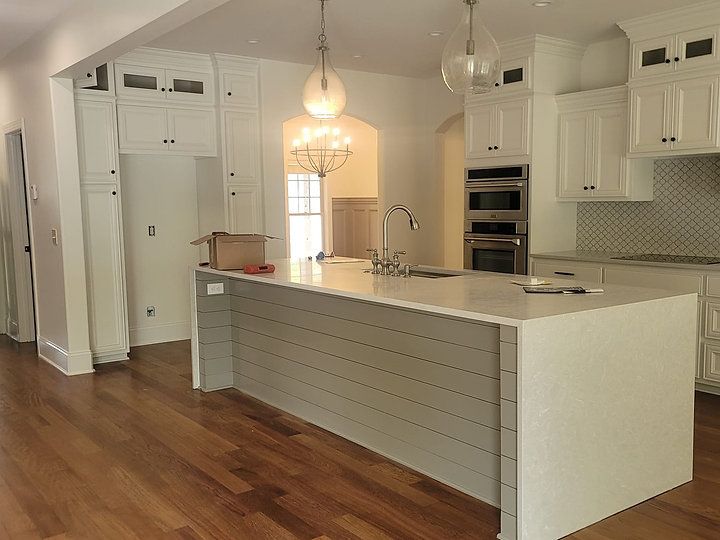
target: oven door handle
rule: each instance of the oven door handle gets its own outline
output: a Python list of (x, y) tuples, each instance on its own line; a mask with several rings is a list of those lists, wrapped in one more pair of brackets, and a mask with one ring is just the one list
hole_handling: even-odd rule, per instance
[(481, 239), (465, 239), (465, 243), (471, 244), (481, 242), (495, 242), (512, 243), (518, 246), (522, 245), (520, 239), (514, 239), (492, 238), (483, 238)]
[(521, 182), (515, 183), (490, 182), (483, 184), (475, 184), (469, 183), (466, 185), (466, 189), (481, 189), (484, 187), (492, 187), (490, 188), (499, 187), (522, 187), (525, 185)]

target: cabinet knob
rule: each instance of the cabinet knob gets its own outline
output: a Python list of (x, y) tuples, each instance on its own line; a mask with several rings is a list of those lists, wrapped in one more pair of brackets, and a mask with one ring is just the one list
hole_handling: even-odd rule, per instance
[(91, 73), (88, 72), (86, 75), (88, 79), (89, 78), (92, 76)]
[(110, 173), (114, 175), (116, 172), (115, 170), (111, 170)]
[(670, 59), (666, 59), (665, 62), (666, 64), (670, 64), (671, 62), (671, 60)]
[(492, 151), (493, 147), (492, 149), (492, 146), (489, 146), (488, 149), (490, 151)]
[(593, 185), (591, 185), (590, 188), (591, 190), (595, 190), (597, 188)]
[(166, 140), (165, 138), (163, 141), (164, 144), (167, 144), (168, 142), (167, 138)]
[(162, 89), (161, 87), (161, 91), (164, 92), (167, 90), (163, 87)]
[(172, 138), (170, 141), (171, 144), (174, 144), (175, 142), (174, 138), (173, 140)]
[(232, 96), (232, 92), (227, 92), (228, 97), (229, 96)]
[(231, 195), (234, 196), (236, 195), (236, 192), (231, 192)]
[(111, 193), (113, 196), (117, 195), (117, 192), (116, 191), (112, 191)]
[(234, 177), (235, 175), (234, 171), (233, 173), (232, 171), (230, 174), (231, 177)]
[(590, 188), (588, 186), (583, 186), (585, 187), (582, 189), (587, 190)]
[(676, 142), (677, 141), (676, 137), (671, 137), (670, 141), (672, 142)]
[(500, 148), (498, 146), (494, 146), (493, 148), (494, 150), (498, 150)]
[(169, 87), (168, 92), (173, 92), (173, 90), (174, 89), (170, 88)]
[(668, 141), (668, 139), (664, 137), (663, 136), (662, 141), (663, 143), (667, 143)]
[(495, 87), (499, 87), (500, 85), (499, 81), (498, 83), (497, 81), (495, 84)]
[(680, 58), (679, 57), (675, 57), (674, 60), (675, 62), (679, 62), (680, 60)]

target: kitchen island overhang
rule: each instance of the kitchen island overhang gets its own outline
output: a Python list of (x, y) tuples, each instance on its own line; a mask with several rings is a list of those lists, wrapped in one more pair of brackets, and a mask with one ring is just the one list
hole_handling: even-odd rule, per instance
[[(193, 269), (193, 363), (194, 385), (206, 391), (233, 387), (336, 433), (501, 508), (501, 538), (559, 538), (692, 479), (692, 455), (696, 295), (612, 286), (602, 295), (570, 296), (527, 295), (505, 275), (478, 273), (444, 279), (400, 278), (362, 273), (368, 263), (331, 264), (277, 260), (275, 275), (252, 276), (203, 268)], [(223, 283), (222, 294), (208, 294), (208, 285)]]

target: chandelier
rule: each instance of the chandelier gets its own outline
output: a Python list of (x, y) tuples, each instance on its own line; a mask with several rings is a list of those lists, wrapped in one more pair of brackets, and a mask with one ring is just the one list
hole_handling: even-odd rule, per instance
[(309, 172), (316, 173), (321, 179), (326, 177), (328, 173), (335, 171), (344, 165), (353, 153), (349, 148), (351, 137), (344, 137), (341, 147), (340, 138), (340, 129), (336, 127), (332, 129), (328, 126), (322, 126), (312, 133), (310, 128), (303, 128), (303, 138), (293, 140), (291, 153), (295, 158), (298, 166)]
[(496, 41), (483, 24), (476, 8), (477, 0), (461, 0), (467, 6), (464, 10), (460, 23), (451, 36), (444, 49), (442, 59), (442, 72), (445, 83), (452, 92), (463, 94), (480, 94), (489, 92), (494, 86), (499, 76), (500, 70), (500, 54)]
[(325, 0), (321, 0), (321, 32), (318, 37), (319, 43), (317, 64), (306, 81), (303, 93), (303, 104), (307, 114), (316, 119), (334, 119), (340, 117), (345, 109), (346, 101), (346, 94), (344, 84), (330, 62), (329, 49), (325, 32)]

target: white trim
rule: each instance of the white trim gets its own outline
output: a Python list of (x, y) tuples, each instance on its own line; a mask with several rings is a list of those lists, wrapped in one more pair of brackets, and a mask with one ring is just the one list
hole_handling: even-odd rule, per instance
[(66, 375), (70, 376), (93, 373), (95, 369), (77, 371), (75, 372), (69, 371), (68, 366), (72, 363), (74, 359), (83, 356), (90, 356), (90, 350), (77, 352), (70, 355), (65, 349), (41, 336), (37, 336), (38, 357), (57, 369)]
[(627, 104), (628, 100), (628, 89), (626, 85), (612, 87), (599, 89), (558, 95), (555, 99), (558, 107), (559, 112), (564, 112), (591, 107), (595, 107), (605, 105), (614, 105), (620, 102)]
[(625, 32), (632, 41), (671, 34), (676, 34), (685, 30), (699, 29), (720, 23), (720, 4), (715, 0), (710, 0), (697, 4), (660, 12), (653, 15), (635, 18), (618, 22), (617, 26)]
[(191, 339), (191, 321), (183, 321), (181, 322), (169, 323), (137, 328), (130, 328), (129, 332), (130, 336), (130, 345), (131, 347)]
[(199, 342), (197, 318), (197, 277), (195, 268), (190, 267), (190, 278), (191, 318), (190, 328), (191, 334), (191, 354), (192, 376), (192, 388), (196, 389), (200, 388), (200, 371)]
[(716, 386), (711, 384), (707, 384), (707, 381), (696, 380), (696, 391), (717, 395), (720, 395), (720, 386)]
[(211, 73), (213, 68), (211, 57), (207, 54), (186, 52), (146, 47), (139, 47), (114, 60), (114, 63), (158, 67), (164, 69), (172, 69), (176, 67), (185, 68), (194, 68)]

